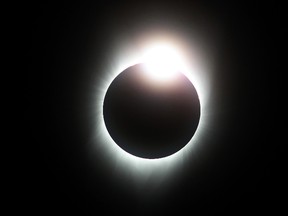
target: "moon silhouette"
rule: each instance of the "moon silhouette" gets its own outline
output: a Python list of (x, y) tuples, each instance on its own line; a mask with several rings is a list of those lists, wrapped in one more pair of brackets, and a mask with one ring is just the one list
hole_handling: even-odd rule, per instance
[(135, 156), (150, 159), (162, 158), (173, 154), (182, 149), (192, 138), (197, 128), (200, 117), (200, 103), (197, 92), (191, 81), (182, 72), (176, 72), (172, 78), (159, 80), (153, 78), (146, 71), (145, 63), (141, 63), (127, 68), (123, 71), (113, 80), (108, 88), (104, 99), (103, 108), (103, 115), (106, 128), (111, 137), (117, 145), (125, 151)]

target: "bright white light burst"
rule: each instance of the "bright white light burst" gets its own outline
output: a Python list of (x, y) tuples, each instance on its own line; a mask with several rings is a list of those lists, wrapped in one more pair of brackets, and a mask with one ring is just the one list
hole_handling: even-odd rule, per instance
[(179, 71), (181, 71), (181, 66), (183, 66), (184, 65), (179, 55), (176, 50), (166, 44), (158, 44), (154, 46), (153, 46), (146, 50), (143, 56), (143, 62), (145, 63), (146, 69), (145, 71), (151, 75), (151, 77), (159, 81), (163, 80), (164, 81), (168, 79), (173, 79), (173, 76)]

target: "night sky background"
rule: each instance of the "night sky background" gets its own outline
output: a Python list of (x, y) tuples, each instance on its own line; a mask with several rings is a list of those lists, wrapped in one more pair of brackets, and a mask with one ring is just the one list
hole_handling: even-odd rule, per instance
[[(40, 183), (38, 189), (41, 212), (79, 213), (79, 215), (140, 214), (175, 214), (179, 215), (199, 213), (213, 215), (217, 213), (229, 214), (253, 212), (258, 213), (273, 210), (272, 198), (273, 189), (271, 181), (272, 177), (273, 143), (269, 134), (273, 119), (269, 107), (274, 100), (272, 93), (268, 88), (274, 84), (275, 77), (268, 77), (274, 53), (269, 51), (273, 48), (273, 41), (275, 4), (253, 3), (249, 1), (176, 1), (171, 3), (154, 1), (96, 1), (92, 3), (47, 4), (43, 6), (43, 19), (42, 27), (44, 31), (43, 82), (44, 93), (43, 102), (43, 116), (46, 128), (41, 145), (41, 153), (44, 165), (39, 166)], [(211, 128), (196, 153), (187, 160), (180, 171), (175, 172), (175, 177), (166, 184), (155, 186), (153, 178), (137, 188), (137, 183), (130, 181), (128, 176), (122, 177), (119, 171), (115, 173), (102, 157), (100, 152), (95, 153), (95, 159), (91, 160), (90, 146), (94, 123), (89, 104), (93, 96), (93, 81), (99, 77), (109, 60), (111, 47), (120, 42), (122, 38), (132, 38), (139, 31), (152, 27), (162, 26), (166, 29), (178, 30), (178, 35), (185, 34), (186, 40), (195, 25), (202, 33), (217, 32), (217, 44), (213, 49), (217, 63), (213, 75), (210, 110), (215, 110), (211, 115)], [(208, 34), (207, 39), (213, 41), (213, 34)]]

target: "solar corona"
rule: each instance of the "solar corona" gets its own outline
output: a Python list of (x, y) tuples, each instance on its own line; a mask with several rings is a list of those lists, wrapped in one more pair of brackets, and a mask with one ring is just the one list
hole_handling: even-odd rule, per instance
[[(145, 45), (142, 49), (130, 51), (118, 56), (117, 63), (112, 64), (98, 84), (95, 101), (95, 110), (96, 134), (95, 138), (99, 144), (95, 149), (101, 149), (102, 157), (110, 158), (109, 165), (116, 164), (119, 170), (125, 169), (124, 173), (129, 173), (139, 179), (152, 174), (162, 176), (169, 173), (183, 161), (203, 134), (203, 126), (206, 118), (205, 112), (207, 101), (207, 95), (209, 82), (203, 78), (207, 72), (203, 66), (203, 62), (197, 62), (198, 57), (193, 59), (183, 55), (174, 42), (164, 41), (156, 41)], [(146, 94), (152, 96), (152, 101), (139, 103), (139, 98), (146, 98)], [(157, 120), (151, 118), (151, 110), (160, 104), (162, 104), (154, 116)], [(174, 141), (172, 135), (174, 130), (178, 133)], [(149, 109), (150, 115), (146, 120), (145, 113)], [(144, 113), (138, 112), (140, 106), (147, 106), (142, 108)], [(140, 116), (141, 121), (137, 122), (134, 116)], [(157, 115), (163, 111), (163, 116)], [(134, 86), (129, 89), (128, 84)], [(124, 107), (129, 107), (125, 112)], [(172, 116), (177, 116), (173, 120)], [(155, 126), (155, 122), (160, 123)]]

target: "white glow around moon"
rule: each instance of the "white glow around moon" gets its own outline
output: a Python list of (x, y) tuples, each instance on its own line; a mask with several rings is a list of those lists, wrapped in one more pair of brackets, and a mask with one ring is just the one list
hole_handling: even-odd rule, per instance
[[(170, 40), (150, 41), (146, 40), (136, 46), (128, 43), (123, 47), (114, 50), (113, 59), (110, 65), (106, 68), (102, 78), (97, 84), (95, 99), (95, 106), (94, 108), (96, 124), (96, 129), (95, 143), (98, 143), (94, 147), (98, 154), (107, 161), (107, 164), (115, 168), (115, 172), (120, 173), (133, 178), (139, 182), (143, 181), (152, 176), (156, 179), (160, 179), (172, 174), (176, 167), (179, 167), (182, 163), (189, 155), (194, 146), (201, 140), (207, 120), (205, 113), (209, 91), (209, 79), (207, 79), (208, 70), (207, 63), (203, 56), (197, 53), (197, 49), (193, 49), (193, 45), (189, 47), (178, 44), (176, 40)], [(179, 70), (188, 77), (195, 87), (199, 97), (201, 109), (201, 113), (198, 127), (193, 137), (186, 146), (177, 152), (167, 157), (156, 159), (146, 159), (135, 156), (123, 150), (113, 141), (108, 132), (104, 123), (103, 112), (103, 104), (105, 95), (108, 88), (111, 83), (117, 75), (127, 68), (139, 63), (146, 63), (150, 71), (150, 75), (157, 79), (163, 79), (173, 76), (173, 71)]]

